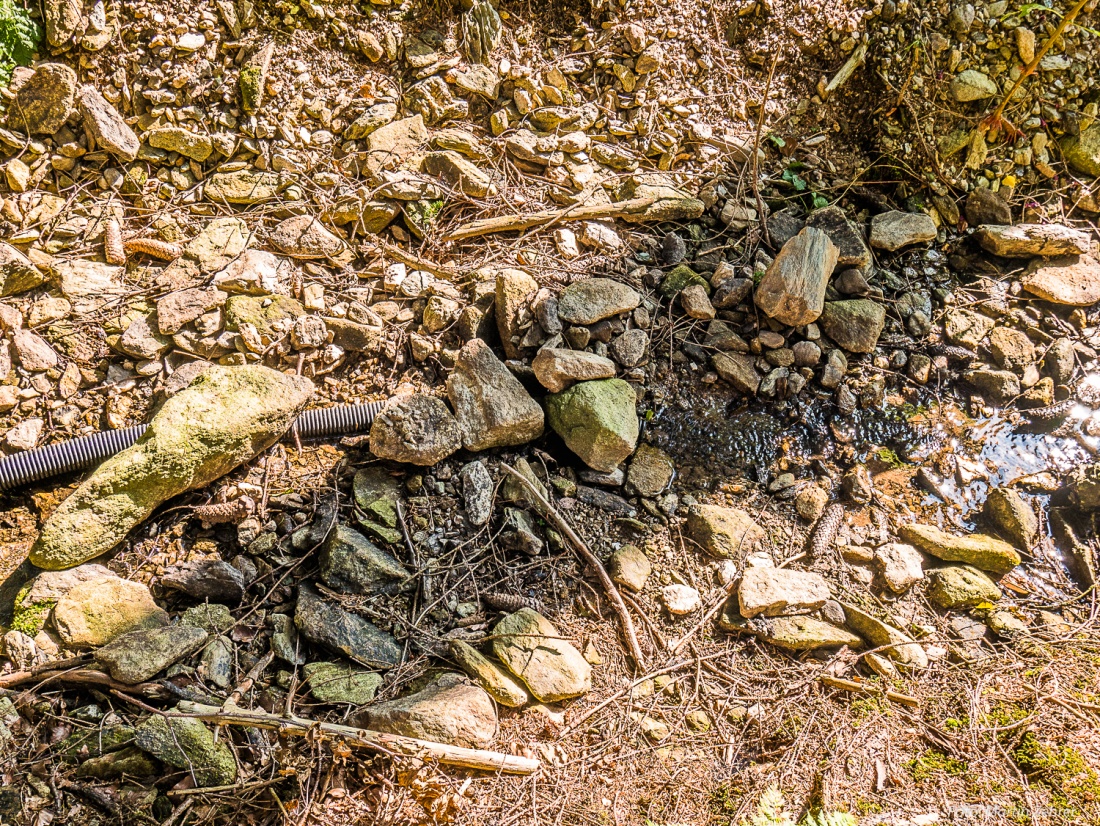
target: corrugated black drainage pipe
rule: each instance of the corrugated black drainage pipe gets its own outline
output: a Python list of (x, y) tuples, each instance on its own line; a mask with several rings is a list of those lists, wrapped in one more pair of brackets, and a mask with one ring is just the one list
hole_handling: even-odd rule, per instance
[[(147, 425), (138, 425), (126, 429), (105, 431), (19, 453), (0, 460), (0, 490), (8, 490), (46, 478), (89, 468), (132, 445), (146, 430)], [(384, 401), (359, 405), (340, 406), (307, 410), (295, 422), (302, 438), (324, 438), (367, 430), (384, 405)]]

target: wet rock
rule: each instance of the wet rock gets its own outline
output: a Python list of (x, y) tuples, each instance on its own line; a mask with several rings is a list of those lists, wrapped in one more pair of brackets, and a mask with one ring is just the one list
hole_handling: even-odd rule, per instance
[(861, 647), (863, 642), (860, 637), (827, 621), (807, 615), (768, 618), (761, 616), (747, 620), (737, 612), (736, 598), (732, 598), (726, 604), (718, 619), (719, 628), (728, 632), (750, 633), (778, 647), (792, 651), (808, 651), (823, 648), (834, 648), (842, 646)]
[(560, 392), (576, 382), (615, 377), (616, 365), (609, 359), (589, 352), (555, 348), (542, 348), (537, 354), (532, 362), (532, 368), (538, 381), (553, 393)]
[(176, 126), (166, 126), (151, 130), (145, 134), (146, 142), (153, 147), (163, 149), (169, 152), (175, 152), (199, 163), (205, 162), (214, 151), (213, 141), (210, 136)]
[(632, 288), (617, 281), (605, 278), (588, 278), (573, 283), (560, 294), (558, 301), (558, 315), (564, 321), (571, 324), (587, 325), (634, 310), (641, 303), (641, 296)]
[(522, 329), (530, 320), (530, 298), (539, 290), (538, 283), (524, 270), (509, 268), (500, 271), (496, 278), (495, 301), (495, 316), (502, 345), (508, 359), (520, 359), (524, 353), (518, 343), (522, 337)]
[(1095, 123), (1074, 136), (1068, 136), (1062, 144), (1063, 156), (1068, 164), (1082, 174), (1094, 177), (1100, 177), (1100, 125)]
[(873, 647), (892, 646), (884, 651), (890, 658), (900, 665), (916, 669), (925, 669), (928, 665), (928, 657), (923, 647), (913, 641), (911, 637), (899, 629), (882, 621), (853, 605), (844, 603), (843, 608), (848, 628), (858, 634)]
[(243, 597), (246, 587), (244, 576), (239, 569), (220, 559), (209, 559), (198, 561), (186, 561), (167, 569), (161, 579), (161, 584), (166, 587), (183, 592), (194, 599), (238, 604)]
[(1100, 301), (1100, 262), (1092, 255), (1073, 255), (1033, 261), (1019, 281), (1026, 292), (1053, 303), (1072, 306), (1089, 306)]
[(134, 445), (102, 463), (48, 519), (30, 552), (30, 560), (39, 567), (55, 570), (75, 565), (109, 551), (163, 502), (189, 489), (205, 486), (275, 442), (285, 432), (312, 394), (312, 383), (304, 377), (292, 376), (257, 365), (236, 367), (212, 366), (186, 389), (167, 400), (150, 422), (148, 430)]
[(526, 689), (497, 663), (486, 657), (467, 643), (454, 639), (450, 644), (451, 656), (460, 667), (497, 702), (507, 707), (521, 707), (529, 701), (530, 697)]
[(566, 640), (553, 624), (529, 607), (502, 618), (493, 628), (492, 650), (495, 656), (527, 686), (533, 696), (542, 702), (556, 702), (583, 694), (591, 689), (591, 667), (576, 648)]
[(462, 430), (444, 402), (433, 396), (418, 393), (390, 399), (371, 426), (370, 447), (372, 453), (380, 458), (418, 465), (434, 465), (462, 447)]
[(989, 336), (989, 346), (995, 361), (1000, 367), (1007, 369), (1020, 369), (1035, 362), (1035, 348), (1028, 336), (1022, 331), (1005, 327), (996, 327)]
[(344, 703), (358, 706), (372, 702), (383, 681), (382, 675), (343, 663), (331, 662), (312, 662), (304, 665), (303, 671), (311, 693), (319, 703)]
[(949, 312), (945, 319), (945, 336), (951, 344), (969, 349), (975, 349), (993, 329), (995, 325), (993, 319), (973, 311), (962, 309), (956, 309)]
[(694, 506), (688, 512), (685, 527), (689, 538), (710, 555), (720, 558), (741, 558), (753, 549), (765, 536), (764, 531), (747, 512), (734, 508), (703, 504)]
[(118, 637), (95, 653), (96, 662), (108, 671), (115, 680), (132, 685), (148, 680), (170, 665), (195, 652), (205, 644), (209, 635), (205, 630), (191, 626), (176, 625), (133, 631)]
[(1027, 552), (1034, 545), (1039, 533), (1039, 521), (1034, 511), (1021, 494), (1011, 488), (999, 488), (992, 491), (986, 499), (984, 513), (996, 530), (1008, 539), (1019, 549)]
[(319, 561), (322, 580), (331, 588), (342, 593), (371, 596), (397, 593), (407, 585), (411, 575), (400, 562), (362, 535), (345, 525), (337, 525), (329, 534), (322, 548)]
[(234, 171), (213, 173), (204, 183), (204, 193), (206, 198), (212, 201), (240, 205), (250, 205), (262, 203), (276, 199), (279, 193), (280, 177), (277, 173), (260, 171), (249, 169), (242, 169)]
[(1021, 393), (1021, 387), (1019, 379), (1015, 373), (1007, 370), (983, 369), (968, 370), (962, 375), (963, 380), (977, 389), (980, 393), (991, 401), (999, 403), (1005, 403), (1010, 401)]
[(218, 742), (210, 729), (200, 721), (192, 718), (152, 715), (136, 727), (136, 743), (138, 747), (165, 763), (188, 772), (199, 787), (230, 785), (236, 781), (237, 769), (233, 751), (225, 741)]
[(578, 383), (565, 391), (549, 395), (546, 401), (548, 423), (565, 442), (567, 446), (591, 468), (605, 472), (613, 471), (634, 451), (639, 433), (635, 391), (629, 384), (619, 379), (605, 379)]
[(1001, 598), (1000, 590), (992, 580), (978, 569), (971, 566), (948, 566), (928, 571), (929, 584), (928, 597), (936, 605), (947, 610), (975, 607), (982, 603), (995, 602)]
[(800, 326), (814, 321), (821, 315), (828, 281), (837, 263), (839, 251), (825, 232), (808, 226), (787, 242), (767, 269), (756, 290), (754, 298), (756, 305), (769, 316), (789, 326)]
[(168, 614), (155, 603), (147, 587), (139, 583), (110, 576), (77, 583), (54, 606), (53, 622), (65, 646), (73, 648), (100, 646), (127, 632), (164, 625), (168, 620)]
[(370, 729), (469, 748), (484, 748), (492, 742), (497, 730), (496, 712), (492, 699), (484, 689), (469, 684), (463, 676), (452, 672), (441, 674), (420, 691), (385, 702), (374, 704), (363, 709), (356, 719), (359, 724)]
[(922, 551), (945, 561), (964, 562), (986, 571), (1003, 574), (1020, 564), (1020, 555), (1007, 543), (989, 536), (978, 534), (959, 536), (947, 533), (932, 525), (908, 524), (899, 528), (899, 534), (903, 540), (918, 547)]
[(829, 599), (829, 586), (822, 576), (815, 573), (760, 566), (746, 569), (738, 589), (738, 605), (741, 616), (747, 619), (760, 615), (772, 617), (818, 609)]
[(922, 213), (910, 213), (898, 211), (891, 211), (874, 216), (871, 221), (870, 242), (871, 247), (892, 252), (915, 244), (933, 242), (938, 234), (935, 223), (929, 215)]
[(903, 543), (888, 543), (875, 549), (875, 561), (888, 588), (895, 593), (902, 593), (915, 583), (924, 578), (922, 554), (913, 546)]
[(348, 248), (344, 240), (323, 226), (319, 220), (309, 215), (301, 215), (286, 219), (277, 225), (271, 235), (271, 241), (279, 250), (293, 258), (306, 260), (333, 259), (342, 254)]
[(965, 206), (965, 212), (968, 222), (971, 226), (992, 225), (1012, 225), (1012, 214), (1010, 206), (996, 193), (985, 187), (976, 187), (968, 195)]
[(634, 545), (628, 544), (623, 546), (612, 554), (609, 561), (608, 570), (610, 575), (615, 582), (636, 592), (641, 591), (652, 571), (652, 565), (642, 550)]
[(81, 87), (76, 96), (76, 105), (83, 119), (85, 127), (94, 139), (97, 145), (124, 161), (129, 162), (136, 158), (140, 147), (140, 142), (136, 135), (117, 111), (94, 86), (86, 85)]
[(543, 433), (544, 417), (543, 410), (482, 339), (472, 339), (461, 348), (455, 368), (447, 380), (446, 389), (462, 434), (463, 447), (473, 452), (495, 447), (521, 445), (538, 438)]
[(32, 135), (52, 135), (62, 127), (73, 112), (77, 83), (76, 73), (67, 65), (56, 63), (42, 63), (37, 66), (33, 74), (18, 90), (14, 104), (9, 111), (8, 125)]
[(735, 353), (715, 353), (711, 359), (712, 365), (720, 377), (728, 382), (737, 390), (745, 395), (756, 395), (759, 389), (761, 381), (760, 377), (756, 372), (753, 358), (747, 354)]
[(674, 616), (683, 616), (698, 610), (702, 604), (701, 597), (697, 589), (683, 584), (671, 584), (661, 588), (661, 600), (668, 613)]
[(868, 299), (855, 299), (826, 303), (819, 322), (823, 332), (840, 347), (850, 352), (861, 353), (869, 353), (873, 352), (885, 324), (885, 308), (876, 302)]
[(995, 255), (1012, 258), (1026, 258), (1034, 256), (1050, 257), (1068, 255), (1084, 255), (1090, 251), (1090, 238), (1087, 232), (1056, 224), (1019, 224), (1011, 226), (986, 225), (979, 228), (975, 237), (983, 249)]
[(810, 214), (805, 225), (825, 232), (838, 250), (837, 264), (844, 267), (865, 268), (871, 263), (871, 254), (860, 230), (849, 220), (841, 208), (835, 205), (816, 210)]
[(379, 629), (364, 618), (323, 601), (316, 590), (306, 584), (299, 587), (299, 595), (294, 621), (299, 632), (308, 639), (367, 667), (392, 668), (401, 661), (401, 648), (391, 635)]
[(670, 457), (662, 449), (646, 444), (641, 444), (635, 453), (627, 473), (626, 481), (628, 491), (644, 497), (656, 497), (668, 487), (675, 473), (675, 467)]

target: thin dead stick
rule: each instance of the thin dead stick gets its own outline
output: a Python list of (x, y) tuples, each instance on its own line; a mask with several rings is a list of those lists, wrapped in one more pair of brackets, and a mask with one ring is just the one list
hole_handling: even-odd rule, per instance
[(613, 203), (571, 205), (561, 209), (544, 210), (526, 214), (501, 216), (473, 221), (446, 234), (442, 240), (453, 241), (499, 232), (523, 230), (564, 220), (619, 218), (632, 222), (680, 220), (697, 218), (702, 214), (703, 202), (686, 196), (675, 198), (664, 192), (657, 192)]
[(539, 506), (544, 516), (563, 534), (567, 537), (581, 556), (596, 572), (613, 606), (618, 614), (636, 670), (644, 670), (645, 662), (631, 617), (619, 591), (601, 563), (567, 521), (526, 477), (507, 464), (502, 463), (501, 467), (518, 481), (528, 492)]
[(462, 277), (461, 273), (447, 266), (438, 264), (380, 239), (374, 239), (371, 243), (377, 246), (381, 251), (400, 262), (419, 270), (427, 272), (450, 281), (458, 280)]
[(262, 673), (274, 659), (274, 652), (270, 651), (259, 660), (249, 671), (239, 685), (234, 689), (226, 700), (225, 705), (227, 707), (237, 705), (241, 699), (252, 687)]
[(869, 695), (881, 695), (892, 701), (912, 707), (919, 707), (920, 703), (918, 698), (890, 690), (883, 690), (868, 684), (827, 675), (823, 675), (819, 677), (820, 682), (827, 686), (847, 691)]
[(1090, 0), (1079, 0), (1076, 4), (1064, 15), (1058, 25), (1030, 62), (1021, 72), (1019, 76), (1007, 94), (1003, 98), (995, 111), (985, 122), (995, 127), (1000, 124), (1006, 107), (1017, 91), (1027, 78), (1034, 73), (1042, 59), (1070, 24), (1072, 24), (1077, 15)]
[(466, 748), (409, 737), (302, 718), (294, 715), (280, 716), (260, 711), (252, 711), (233, 706), (220, 707), (181, 701), (179, 708), (181, 713), (161, 712), (162, 716), (195, 718), (219, 725), (231, 725), (272, 729), (286, 735), (310, 736), (320, 734), (339, 738), (350, 745), (369, 749), (387, 754), (410, 757), (478, 770), (512, 774), (529, 775), (539, 771), (540, 760), (487, 750)]
[(19, 685), (45, 673), (53, 673), (88, 663), (92, 658), (88, 655), (80, 655), (44, 664), (27, 669), (0, 676), (0, 688), (6, 687), (10, 685)]

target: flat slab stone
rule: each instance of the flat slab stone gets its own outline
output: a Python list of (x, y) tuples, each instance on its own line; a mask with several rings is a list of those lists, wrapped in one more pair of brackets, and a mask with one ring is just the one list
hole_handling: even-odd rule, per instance
[(765, 536), (765, 532), (746, 511), (735, 508), (704, 504), (692, 507), (687, 514), (686, 530), (690, 538), (709, 554), (721, 558), (739, 558), (749, 553)]
[(767, 269), (754, 294), (755, 303), (768, 316), (790, 326), (800, 326), (816, 321), (824, 307), (825, 294), (829, 279), (836, 266), (840, 252), (824, 231), (808, 226), (787, 242)]
[(947, 533), (934, 526), (918, 524), (906, 524), (899, 529), (899, 534), (903, 540), (942, 560), (967, 563), (983, 570), (1004, 574), (1021, 563), (1020, 554), (1008, 543), (990, 536), (979, 534), (960, 536)]
[(535, 697), (542, 702), (555, 702), (584, 694), (591, 689), (591, 667), (576, 648), (566, 640), (551, 622), (531, 609), (525, 608), (501, 619), (493, 629), (492, 649), (496, 657), (523, 682)]
[(1025, 291), (1042, 299), (1053, 303), (1072, 306), (1089, 306), (1100, 301), (1100, 261), (1093, 255), (1057, 256), (1048, 260), (1037, 260), (1031, 263), (1019, 282)]
[(295, 616), (295, 625), (305, 638), (369, 667), (392, 668), (400, 662), (401, 649), (394, 638), (365, 619), (323, 601), (317, 591), (310, 586), (304, 585), (299, 588), (299, 596)]
[(634, 310), (641, 302), (641, 295), (628, 285), (606, 278), (589, 278), (571, 284), (560, 294), (558, 302), (558, 315), (562, 320), (572, 324), (585, 325), (593, 324), (601, 320)]
[(761, 566), (746, 569), (738, 589), (738, 602), (740, 614), (747, 619), (760, 615), (772, 617), (818, 609), (830, 598), (829, 585), (823, 577), (815, 573)]
[(982, 248), (995, 255), (1013, 258), (1026, 258), (1034, 256), (1049, 257), (1067, 255), (1082, 255), (1090, 252), (1090, 236), (1087, 232), (1056, 224), (1019, 224), (1011, 226), (985, 225), (980, 227), (974, 235)]
[(111, 676), (120, 682), (133, 685), (148, 680), (170, 665), (196, 651), (207, 641), (209, 634), (203, 629), (187, 625), (177, 625), (135, 631), (122, 635), (97, 651), (95, 655), (96, 661), (110, 672)]

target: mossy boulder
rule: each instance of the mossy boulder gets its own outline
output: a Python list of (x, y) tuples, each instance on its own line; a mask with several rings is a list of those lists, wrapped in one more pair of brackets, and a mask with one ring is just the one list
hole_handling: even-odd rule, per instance
[(943, 567), (929, 572), (929, 599), (938, 606), (945, 609), (956, 609), (971, 608), (984, 603), (992, 603), (1000, 599), (1001, 594), (999, 588), (991, 579), (978, 569), (968, 565)]
[(194, 718), (151, 716), (136, 728), (136, 742), (139, 748), (166, 763), (189, 772), (199, 787), (228, 785), (235, 782), (237, 775), (236, 762), (232, 751), (223, 738), (221, 742), (215, 740), (213, 732), (202, 722)]
[(945, 561), (966, 563), (983, 570), (1003, 574), (1020, 564), (1021, 560), (1019, 553), (1008, 543), (990, 536), (979, 534), (964, 536), (952, 535), (932, 525), (911, 524), (900, 527), (899, 534), (902, 540), (933, 556)]
[(548, 419), (553, 430), (560, 435), (568, 447), (590, 467), (601, 472), (612, 472), (634, 451), (639, 435), (639, 423), (636, 411), (636, 396), (632, 386), (620, 379), (606, 379), (579, 383), (563, 392), (549, 395), (546, 402)]
[(163, 502), (189, 489), (204, 487), (279, 440), (309, 399), (314, 385), (305, 377), (288, 375), (259, 365), (233, 367), (212, 366), (183, 391), (167, 400), (151, 421), (145, 434), (133, 445), (105, 462), (49, 517), (30, 552), (31, 563), (50, 571), (74, 566), (111, 550)]
[(239, 76), (239, 88), (242, 110), (247, 114), (253, 114), (257, 112), (263, 97), (264, 72), (261, 66), (253, 65), (242, 69)]

